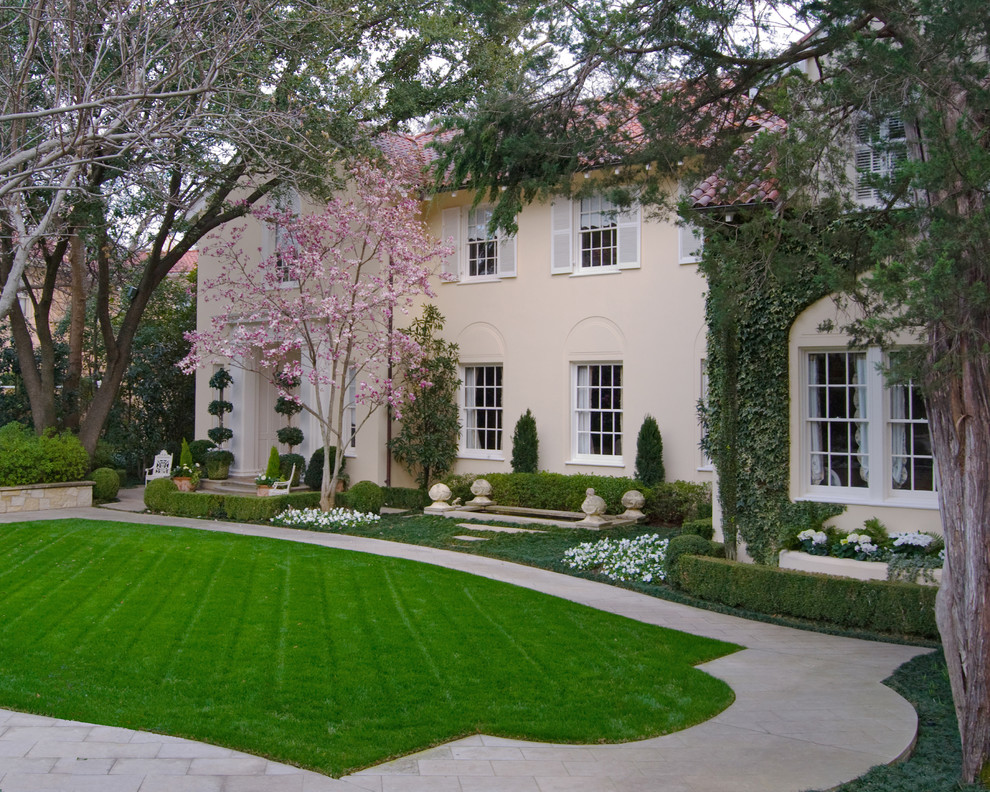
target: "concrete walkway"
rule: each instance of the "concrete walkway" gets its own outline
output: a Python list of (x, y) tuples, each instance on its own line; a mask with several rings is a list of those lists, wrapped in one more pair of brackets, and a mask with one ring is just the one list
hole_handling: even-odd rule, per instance
[(672, 735), (619, 745), (554, 745), (475, 735), (336, 780), (214, 746), (128, 730), (62, 721), (0, 710), (0, 792), (323, 792), (755, 792), (789, 792), (829, 788), (861, 775), (874, 765), (893, 762), (910, 751), (918, 727), (915, 711), (904, 699), (880, 683), (901, 664), (926, 650), (829, 636), (750, 621), (684, 606), (598, 583), (482, 557), (356, 537), (226, 523), (130, 514), (126, 510), (140, 508), (139, 491), (129, 491), (113, 511), (105, 508), (0, 516), (0, 522), (74, 517), (130, 521), (263, 536), (408, 559), (456, 569), (536, 590), (642, 621), (741, 644), (747, 649), (699, 667), (730, 684), (737, 696), (733, 705), (710, 721)]

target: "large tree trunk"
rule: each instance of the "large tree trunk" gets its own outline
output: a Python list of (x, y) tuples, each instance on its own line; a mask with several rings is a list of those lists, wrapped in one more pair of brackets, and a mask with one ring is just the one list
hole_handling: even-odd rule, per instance
[(936, 605), (937, 620), (942, 639), (962, 741), (963, 781), (974, 782), (990, 759), (990, 466), (990, 359), (979, 348), (950, 348), (945, 336), (934, 332), (929, 354), (933, 370), (938, 371), (937, 361), (956, 360), (959, 367), (929, 388), (930, 422), (939, 470), (939, 499), (946, 544), (942, 582)]
[(65, 422), (66, 428), (74, 431), (78, 430), (82, 407), (80, 389), (82, 379), (83, 359), (83, 347), (86, 313), (85, 264), (86, 253), (84, 244), (78, 233), (73, 233), (70, 239), (69, 254), (71, 275), (69, 341), (69, 351), (67, 373), (64, 385), (66, 408)]

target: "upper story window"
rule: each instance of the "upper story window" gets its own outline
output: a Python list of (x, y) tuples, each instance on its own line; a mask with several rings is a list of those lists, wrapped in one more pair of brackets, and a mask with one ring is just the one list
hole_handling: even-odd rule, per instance
[[(276, 218), (266, 223), (263, 252), (266, 258), (274, 255), (276, 259), (275, 264), (280, 283), (288, 285), (295, 283), (286, 260), (282, 255), (288, 250), (295, 247), (295, 242), (289, 234), (286, 220), (289, 218)], [(292, 217), (298, 217), (301, 212), (301, 199), (299, 193), (291, 188), (274, 196), (269, 200), (269, 207), (272, 211)]]
[(886, 388), (880, 368), (883, 358), (879, 349), (871, 348), (863, 352), (833, 350), (809, 352), (805, 359), (806, 398), (803, 461), (807, 495), (829, 499), (829, 493), (858, 503), (913, 500), (918, 505), (934, 505), (935, 471), (927, 413), (919, 391), (912, 383)]
[(485, 458), (502, 458), (502, 365), (472, 365), (463, 368), (462, 434), (461, 455)]
[(608, 464), (621, 463), (622, 451), (622, 417), (623, 365), (616, 363), (596, 363), (592, 364), (576, 364), (573, 368), (573, 444), (575, 461), (594, 463), (601, 462)]
[(876, 186), (877, 180), (889, 178), (895, 171), (899, 163), (907, 158), (906, 131), (903, 120), (896, 116), (890, 116), (879, 121), (863, 118), (856, 124), (856, 145), (855, 158), (856, 180), (856, 200), (866, 205), (874, 205), (880, 201), (880, 193)]
[(599, 195), (581, 199), (579, 207), (579, 230), (580, 250), (579, 265), (582, 269), (597, 267), (615, 267), (617, 262), (617, 209), (613, 203)]
[(559, 198), (554, 201), (551, 210), (552, 237), (551, 254), (551, 274), (585, 274), (635, 268), (640, 267), (640, 214), (638, 205), (622, 210), (602, 195), (593, 195), (577, 200)]
[(441, 217), (443, 239), (450, 242), (453, 248), (451, 255), (443, 261), (443, 273), (462, 282), (494, 280), (516, 276), (516, 241), (514, 236), (507, 235), (500, 231), (490, 231), (492, 207), (483, 205), (476, 207), (454, 207), (443, 210)]

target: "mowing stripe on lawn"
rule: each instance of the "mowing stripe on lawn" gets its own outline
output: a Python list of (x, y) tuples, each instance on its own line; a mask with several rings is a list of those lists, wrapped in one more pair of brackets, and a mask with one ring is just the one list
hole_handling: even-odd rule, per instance
[(732, 702), (732, 693), (724, 684), (690, 666), (732, 652), (733, 646), (647, 625), (517, 587), (433, 566), (276, 540), (164, 527), (80, 521), (0, 526), (0, 706), (80, 720), (150, 730), (217, 743), (336, 775), (473, 732), (560, 742), (622, 741), (666, 733), (709, 718)]

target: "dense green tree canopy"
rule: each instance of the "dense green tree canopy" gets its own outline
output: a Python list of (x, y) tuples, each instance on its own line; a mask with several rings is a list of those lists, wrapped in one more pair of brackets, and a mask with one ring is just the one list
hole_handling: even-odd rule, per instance
[[(815, 246), (817, 277), (858, 306), (847, 328), (859, 343), (889, 344), (895, 333), (906, 332), (918, 338), (917, 352), (899, 373), (924, 388), (939, 474), (939, 502), (948, 549), (938, 611), (963, 742), (965, 780), (972, 780), (990, 760), (990, 375), (990, 216), (986, 197), (990, 186), (990, 24), (982, 0), (792, 0), (755, 4), (726, 0), (583, 0), (544, 8), (541, 43), (522, 76), (478, 98), (478, 115), (452, 123), (461, 130), (446, 154), (453, 178), (501, 200), (496, 220), (508, 226), (522, 202), (569, 189), (574, 171), (598, 169), (603, 178), (586, 182), (594, 189), (611, 186), (616, 197), (663, 205), (663, 183), (680, 176), (689, 188), (719, 168), (719, 203), (730, 203), (737, 224), (752, 209), (765, 221), (814, 215), (808, 227), (833, 227), (829, 222), (862, 214), (862, 223), (846, 223), (834, 247)], [(768, 221), (760, 247), (747, 249), (748, 267), (732, 267), (737, 291), (760, 291), (771, 276), (786, 279), (774, 224)], [(854, 181), (853, 149), (859, 139), (893, 165)], [(774, 134), (753, 135), (754, 128), (772, 117), (786, 120)], [(725, 211), (701, 218), (711, 233), (729, 217)], [(852, 199), (859, 188), (876, 192), (868, 208)], [(903, 125), (903, 136), (888, 134), (892, 120)]]

